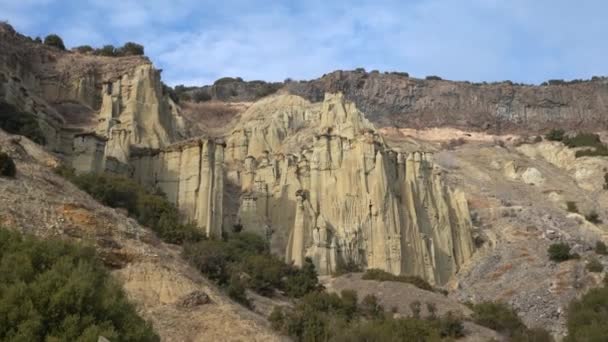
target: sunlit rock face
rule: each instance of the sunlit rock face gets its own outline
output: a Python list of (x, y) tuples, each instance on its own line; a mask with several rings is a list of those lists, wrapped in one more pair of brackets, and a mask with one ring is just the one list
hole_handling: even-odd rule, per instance
[(471, 224), (466, 200), (462, 191), (446, 188), (439, 170), (434, 166), (431, 154), (419, 152), (404, 153), (391, 150), (359, 111), (340, 94), (327, 94), (323, 104), (311, 104), (295, 96), (276, 96), (260, 101), (243, 115), (240, 124), (227, 141), (228, 180), (239, 184), (243, 194), (237, 216), (245, 230), (252, 230), (269, 236), (274, 250), (285, 255), (286, 260), (301, 265), (306, 257), (311, 257), (321, 274), (331, 273), (342, 263), (354, 263), (367, 268), (379, 268), (395, 274), (416, 274), (434, 283), (444, 283), (472, 255)]

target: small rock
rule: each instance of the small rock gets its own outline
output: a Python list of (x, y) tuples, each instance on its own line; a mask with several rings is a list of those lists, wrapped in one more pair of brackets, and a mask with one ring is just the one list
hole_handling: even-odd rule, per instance
[(176, 305), (180, 307), (186, 308), (190, 308), (211, 303), (211, 299), (207, 294), (202, 291), (197, 290), (190, 293), (184, 296), (178, 301)]

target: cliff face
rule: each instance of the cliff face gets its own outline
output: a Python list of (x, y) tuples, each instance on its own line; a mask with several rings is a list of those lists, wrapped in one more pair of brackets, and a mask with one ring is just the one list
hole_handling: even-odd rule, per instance
[(286, 88), (290, 93), (302, 96), (312, 101), (322, 101), (325, 92), (341, 92), (345, 94), (346, 99), (355, 103), (359, 109), (366, 113), (369, 119), (380, 126), (393, 126), (417, 128), (449, 126), (466, 129), (487, 130), (494, 132), (519, 131), (539, 131), (554, 127), (574, 129), (599, 129), (608, 127), (608, 78), (597, 78), (593, 80), (566, 84), (541, 86), (516, 85), (506, 82), (491, 84), (474, 84), (466, 82), (415, 79), (399, 73), (389, 73), (346, 71), (335, 71), (318, 79), (306, 82), (294, 82), (286, 84)]
[(163, 94), (159, 71), (155, 69), (147, 58), (137, 56), (116, 58), (88, 55), (64, 51), (33, 42), (15, 32), (7, 25), (0, 25), (0, 101), (5, 101), (15, 105), (20, 109), (37, 114), (51, 150), (71, 155), (78, 147), (74, 147), (73, 141), (76, 134), (95, 132), (99, 136), (107, 140), (107, 155), (115, 158), (123, 163), (127, 161), (127, 150), (129, 145), (159, 148), (184, 138), (183, 122), (177, 107), (167, 95)]
[[(228, 179), (240, 185), (243, 192), (238, 217), (245, 230), (254, 230), (268, 235), (275, 250), (297, 265), (301, 265), (306, 257), (312, 257), (321, 275), (335, 271), (339, 264), (354, 263), (366, 268), (379, 268), (397, 274), (417, 274), (434, 283), (444, 283), (473, 253), (470, 219), (464, 193), (446, 188), (439, 170), (435, 168), (430, 153), (394, 151), (385, 144), (372, 125), (354, 105), (346, 101), (342, 95), (327, 94), (324, 103), (316, 105), (294, 96), (277, 96), (260, 101), (244, 114), (242, 128), (235, 130), (227, 142)], [(267, 108), (265, 117), (259, 115), (262, 107)]]

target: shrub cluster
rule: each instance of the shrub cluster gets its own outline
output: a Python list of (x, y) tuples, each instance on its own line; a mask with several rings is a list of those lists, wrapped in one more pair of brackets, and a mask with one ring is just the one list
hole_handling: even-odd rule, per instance
[(572, 201), (567, 201), (566, 204), (568, 213), (569, 212), (574, 213), (578, 213), (578, 206), (577, 208), (576, 202)]
[(563, 340), (567, 342), (588, 341), (608, 341), (608, 312), (608, 281), (605, 281), (604, 287), (592, 289), (581, 298), (570, 303), (567, 313), (567, 318), (568, 336)]
[(433, 80), (438, 81), (442, 80), (442, 78), (438, 76), (434, 75), (429, 75), (431, 76), (426, 76), (425, 80)]
[(222, 287), (224, 287), (232, 298), (244, 304), (249, 305), (244, 291), (247, 287), (260, 295), (272, 297), (278, 290), (290, 297), (301, 297), (310, 292), (319, 289), (319, 285), (314, 265), (310, 259), (306, 259), (305, 263), (301, 269), (285, 263), (275, 255), (271, 254), (266, 240), (257, 234), (246, 232), (240, 232), (229, 236), (224, 240), (207, 240), (186, 244), (183, 251), (183, 256), (187, 260), (202, 273)]
[(113, 341), (159, 341), (150, 324), (141, 319), (134, 308), (128, 301), (119, 284), (115, 282), (97, 259), (93, 249), (70, 244), (59, 240), (39, 240), (30, 236), (25, 236), (0, 228), (0, 340), (7, 341), (97, 341), (99, 336), (103, 336)]
[(137, 43), (131, 42), (127, 42), (121, 47), (116, 47), (113, 45), (105, 45), (100, 48), (94, 48), (88, 45), (84, 45), (80, 46), (74, 48), (75, 51), (85, 54), (90, 53), (97, 55), (111, 57), (120, 57), (127, 56), (144, 55), (145, 53), (143, 45)]
[(0, 152), (0, 176), (13, 178), (16, 174), (16, 166), (12, 158), (7, 154), (3, 152)]
[(177, 208), (165, 198), (161, 191), (151, 192), (134, 181), (122, 176), (107, 174), (87, 174), (77, 175), (70, 169), (61, 168), (56, 171), (103, 204), (115, 208), (125, 208), (140, 224), (150, 227), (165, 242), (180, 244), (189, 241), (200, 241), (204, 235), (192, 224), (182, 224)]
[(531, 329), (527, 328), (518, 316), (516, 312), (511, 309), (507, 304), (494, 302), (482, 302), (471, 307), (473, 312), (472, 317), (475, 323), (492, 329), (510, 338), (509, 341), (524, 341), (547, 342), (553, 341), (553, 339), (547, 331), (541, 328), (537, 328)]
[(65, 46), (63, 41), (61, 37), (55, 34), (50, 34), (45, 37), (44, 42), (45, 45), (52, 46), (57, 48), (61, 50), (65, 50)]
[(605, 243), (601, 241), (597, 241), (594, 249), (595, 253), (596, 253), (600, 255), (608, 255), (608, 247)]
[(575, 153), (575, 157), (592, 156), (608, 156), (608, 145), (602, 143), (599, 135), (592, 133), (580, 132), (571, 137), (566, 136), (565, 131), (560, 129), (552, 129), (546, 136), (547, 139), (553, 141), (561, 141), (567, 146), (571, 148), (590, 147), (587, 149), (580, 150)]
[(602, 222), (603, 221), (599, 218), (599, 214), (594, 210), (591, 210), (586, 216), (585, 214), (585, 219), (590, 222), (596, 224), (601, 224)]
[(291, 337), (297, 341), (438, 341), (459, 338), (464, 336), (464, 329), (461, 318), (451, 313), (441, 318), (434, 316), (423, 319), (414, 317), (402, 318), (394, 318), (392, 314), (385, 313), (375, 296), (369, 295), (359, 302), (357, 292), (350, 290), (343, 290), (340, 295), (323, 292), (312, 292), (303, 297), (294, 308), (287, 308), (275, 307), (269, 318), (273, 328)]
[(570, 246), (566, 243), (555, 243), (550, 245), (548, 249), (548, 253), (550, 260), (560, 262), (575, 258), (577, 256), (570, 253)]
[(599, 273), (603, 271), (603, 266), (600, 261), (596, 258), (591, 258), (593, 259), (590, 259), (586, 267), (589, 272)]
[(401, 275), (397, 276), (379, 269), (369, 269), (363, 274), (362, 279), (367, 280), (387, 281), (391, 281), (407, 283), (411, 284), (419, 288), (424, 290), (433, 291), (433, 287), (429, 283), (423, 279), (417, 276), (411, 276)]
[(34, 114), (20, 111), (12, 105), (4, 102), (0, 102), (0, 127), (8, 133), (22, 135), (39, 144), (45, 144), (46, 140), (36, 117)]

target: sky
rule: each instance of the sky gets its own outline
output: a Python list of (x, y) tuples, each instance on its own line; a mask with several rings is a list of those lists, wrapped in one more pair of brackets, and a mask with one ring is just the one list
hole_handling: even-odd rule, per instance
[(130, 40), (144, 45), (146, 53), (162, 71), (163, 79), (169, 85), (204, 85), (224, 76), (239, 77), (249, 80), (283, 81), (286, 77), (298, 80), (316, 78), (333, 70), (363, 68), (371, 70), (408, 72), (413, 78), (436, 74), (444, 79), (478, 81), (510, 81), (537, 84), (549, 79), (572, 79), (608, 75), (608, 0), (374, 0), (351, 0), (345, 1), (323, 0), (166, 0), (0, 0), (0, 20), (6, 20), (20, 32), (35, 37), (55, 33), (60, 35), (68, 48), (85, 44), (96, 46), (108, 44), (121, 45)]

